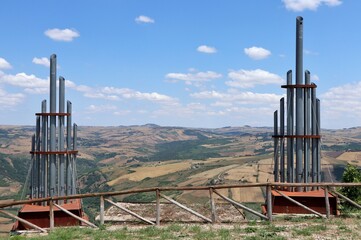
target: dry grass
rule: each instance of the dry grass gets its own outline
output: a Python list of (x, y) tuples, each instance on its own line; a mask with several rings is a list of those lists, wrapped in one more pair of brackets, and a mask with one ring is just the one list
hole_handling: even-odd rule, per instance
[(336, 158), (339, 160), (346, 161), (353, 164), (361, 165), (361, 152), (345, 152)]
[(113, 186), (117, 184), (121, 181), (125, 179), (132, 181), (140, 181), (148, 177), (152, 178), (157, 177), (168, 174), (183, 170), (188, 169), (191, 167), (192, 163), (191, 161), (180, 161), (182, 162), (173, 163), (167, 164), (169, 163), (161, 163), (148, 166), (143, 166), (136, 168), (130, 170), (136, 171), (135, 172), (121, 176), (109, 182), (108, 181), (108, 185)]
[(257, 171), (257, 165), (255, 164), (245, 164), (240, 166), (239, 166), (229, 170), (228, 172), (227, 170), (227, 174), (225, 177), (226, 180), (228, 180), (241, 181), (239, 180), (250, 182), (256, 182), (255, 179), (255, 177), (253, 176)]

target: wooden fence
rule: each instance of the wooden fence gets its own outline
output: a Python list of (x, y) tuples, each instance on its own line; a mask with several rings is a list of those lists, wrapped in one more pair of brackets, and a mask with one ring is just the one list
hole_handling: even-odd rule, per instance
[[(42, 232), (47, 232), (47, 230), (35, 225), (4, 210), (4, 208), (20, 205), (47, 202), (50, 210), (49, 218), (50, 224), (50, 229), (54, 229), (54, 206), (66, 213), (91, 227), (97, 228), (96, 225), (71, 213), (57, 204), (56, 203), (61, 200), (82, 199), (92, 197), (100, 197), (100, 211), (99, 213), (100, 225), (104, 225), (104, 203), (107, 202), (138, 219), (148, 224), (159, 226), (161, 221), (160, 220), (161, 207), (160, 200), (162, 198), (171, 203), (196, 216), (204, 221), (212, 224), (220, 222), (217, 216), (216, 205), (214, 197), (216, 195), (234, 206), (252, 214), (264, 220), (272, 221), (272, 197), (271, 190), (274, 190), (287, 199), (299, 206), (305, 209), (311, 213), (323, 218), (330, 218), (330, 206), (328, 193), (331, 192), (360, 209), (361, 206), (335, 190), (336, 187), (361, 187), (361, 183), (273, 183), (247, 183), (249, 184), (229, 185), (199, 186), (185, 187), (159, 187), (120, 191), (79, 194), (68, 196), (61, 196), (36, 199), (4, 202), (0, 204), (0, 213), (6, 215)], [(114, 202), (108, 198), (114, 196), (118, 196), (137, 193), (144, 193), (147, 192), (154, 192), (156, 196), (156, 211), (155, 222), (145, 218), (134, 212)], [(220, 193), (219, 189), (246, 188), (250, 188), (255, 187), (265, 188), (266, 194), (267, 213), (264, 215)], [(283, 194), (276, 189), (293, 188), (300, 187), (304, 188), (308, 187), (324, 189), (325, 195), (326, 216), (319, 213), (297, 201)], [(168, 191), (209, 191), (210, 212), (211, 218), (205, 216), (163, 194)]]

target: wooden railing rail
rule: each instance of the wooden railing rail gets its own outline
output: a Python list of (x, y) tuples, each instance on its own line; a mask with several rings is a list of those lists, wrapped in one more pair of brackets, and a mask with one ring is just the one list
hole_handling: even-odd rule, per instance
[[(153, 225), (160, 225), (160, 214), (161, 208), (160, 201), (161, 197), (207, 222), (214, 223), (220, 222), (216, 213), (216, 205), (214, 199), (214, 194), (218, 195), (222, 199), (236, 207), (240, 208), (264, 220), (272, 221), (272, 199), (271, 190), (273, 189), (282, 196), (293, 202), (297, 205), (318, 216), (325, 218), (330, 218), (330, 206), (328, 193), (332, 192), (346, 201), (357, 207), (361, 208), (361, 206), (350, 199), (335, 191), (335, 187), (361, 187), (361, 183), (290, 183), (268, 182), (266, 183), (251, 183), (232, 185), (193, 186), (181, 187), (157, 187), (138, 189), (119, 191), (78, 194), (67, 196), (60, 196), (26, 200), (14, 201), (8, 201), (0, 203), (0, 213), (16, 219), (32, 227), (41, 231), (45, 230), (16, 216), (5, 211), (4, 208), (19, 205), (47, 202), (47, 204), (50, 208), (50, 229), (54, 229), (54, 206), (60, 209), (73, 217), (80, 217), (74, 216), (57, 204), (61, 200), (79, 199), (93, 197), (100, 197), (100, 211), (99, 215), (100, 225), (104, 224), (104, 202), (106, 201), (146, 223)], [(144, 193), (147, 192), (154, 192), (156, 197), (155, 203), (156, 205), (156, 211), (155, 222), (149, 220), (123, 207), (107, 198), (115, 196), (138, 193)], [(218, 190), (222, 189), (243, 188), (249, 188), (252, 187), (264, 187), (266, 191), (266, 197), (267, 211), (266, 215), (259, 213), (232, 199), (221, 194)], [(326, 216), (315, 211), (287, 196), (277, 190), (287, 188), (291, 189), (295, 187), (300, 187), (306, 190), (306, 187), (323, 188), (325, 192), (325, 198)], [(183, 205), (167, 196), (161, 193), (169, 191), (197, 191), (202, 190), (209, 191), (210, 213), (210, 218), (206, 217), (199, 213)], [(92, 222), (80, 220), (93, 227), (96, 227)]]

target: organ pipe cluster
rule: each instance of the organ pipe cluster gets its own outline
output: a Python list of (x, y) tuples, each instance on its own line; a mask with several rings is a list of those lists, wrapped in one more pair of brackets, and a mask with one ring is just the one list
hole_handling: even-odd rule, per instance
[[(305, 82), (303, 80), (303, 17), (297, 17), (296, 22), (296, 83), (292, 84), (292, 70), (287, 71), (287, 84), (281, 87), (287, 89), (286, 111), (285, 108), (285, 98), (280, 99), (280, 110), (279, 115), (280, 119), (278, 121), (278, 111), (274, 111), (274, 181), (279, 182), (300, 183), (317, 182), (321, 182), (320, 141), (320, 101), (316, 96), (316, 84), (310, 82), (310, 73), (307, 69), (304, 73)], [(285, 114), (286, 116), (286, 133), (285, 130)], [(296, 191), (303, 191), (300, 187)]]
[(59, 76), (59, 104), (57, 113), (56, 94), (57, 87), (56, 84), (56, 54), (50, 56), (50, 111), (47, 113), (47, 101), (43, 100), (41, 106), (41, 113), (36, 113), (36, 131), (32, 138), (32, 146), (31, 153), (32, 157), (31, 180), (31, 198), (38, 198), (69, 195), (76, 194), (76, 167), (75, 163), (77, 154), (77, 126), (75, 123), (72, 130), (72, 103), (67, 100), (67, 108), (65, 113), (65, 79)]

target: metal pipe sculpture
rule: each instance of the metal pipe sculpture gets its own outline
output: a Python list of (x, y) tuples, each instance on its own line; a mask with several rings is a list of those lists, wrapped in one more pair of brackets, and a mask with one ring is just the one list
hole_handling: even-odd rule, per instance
[[(284, 118), (285, 114), (283, 97), (280, 102), (280, 130), (278, 135), (278, 124), (277, 111), (275, 112), (274, 121), (274, 149), (275, 165), (274, 167), (275, 181), (294, 183), (308, 183), (310, 178), (314, 182), (321, 182), (320, 145), (320, 101), (316, 97), (316, 85), (310, 82), (310, 73), (307, 69), (305, 72), (305, 83), (303, 79), (303, 17), (297, 17), (296, 22), (296, 83), (292, 85), (292, 70), (287, 71), (287, 84), (281, 87), (287, 89), (287, 136), (284, 132)], [(284, 139), (287, 138), (286, 148), (287, 154), (287, 169), (285, 166)], [(304, 189), (298, 186), (297, 191), (308, 190), (308, 188)], [(294, 124), (294, 113), (295, 115), (295, 127)], [(294, 100), (294, 91), (296, 97)], [(285, 173), (287, 177), (284, 179)], [(294, 156), (296, 157), (294, 162)]]
[[(69, 195), (76, 194), (76, 181), (75, 162), (77, 153), (76, 136), (77, 127), (74, 123), (72, 134), (71, 127), (71, 117), (72, 111), (71, 102), (67, 101), (67, 112), (65, 112), (65, 79), (62, 77), (59, 78), (59, 107), (57, 113), (56, 98), (56, 55), (52, 54), (50, 58), (50, 112), (47, 114), (47, 101), (43, 100), (41, 106), (41, 113), (36, 113), (36, 132), (32, 139), (32, 148), (31, 152), (32, 156), (31, 193), (31, 198), (38, 198)], [(67, 117), (66, 122), (65, 128), (65, 117)], [(56, 124), (58, 121), (58, 129)], [(50, 121), (50, 126), (47, 125)]]
[[(280, 181), (283, 182), (285, 181), (285, 152), (284, 147), (285, 145), (284, 140), (282, 137), (280, 140)], [(280, 135), (283, 136), (284, 134), (284, 98), (281, 98), (280, 103)]]
[[(302, 75), (303, 69), (303, 21), (302, 17), (297, 17), (296, 22), (296, 81), (296, 85), (303, 85), (303, 73)], [(303, 88), (298, 87), (296, 90), (296, 135), (304, 135), (304, 103)], [(296, 138), (296, 183), (302, 182), (303, 171), (302, 167), (303, 149), (303, 138)]]
[[(278, 148), (278, 144), (279, 142), (277, 138), (274, 138), (274, 181), (277, 182), (279, 181), (279, 163)], [(277, 109), (274, 113), (274, 135), (278, 135), (278, 112)]]
[[(294, 127), (294, 103), (293, 105), (294, 99), (294, 89), (292, 88), (287, 88), (287, 135), (290, 136), (294, 134), (293, 125)], [(293, 183), (294, 169), (294, 160), (293, 162), (294, 156), (294, 139), (292, 138), (287, 138), (287, 182), (292, 183)], [(292, 85), (292, 70), (287, 71), (287, 85)]]

